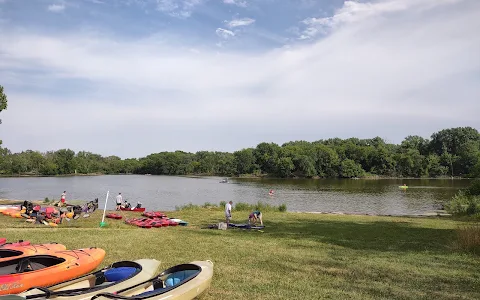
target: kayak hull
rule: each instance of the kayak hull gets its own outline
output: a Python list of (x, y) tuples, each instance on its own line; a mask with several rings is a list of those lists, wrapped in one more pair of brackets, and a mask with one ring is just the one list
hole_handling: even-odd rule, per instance
[(17, 294), (25, 291), (34, 286), (45, 287), (78, 277), (94, 270), (103, 260), (105, 256), (105, 250), (97, 248), (87, 248), (83, 249), (58, 251), (46, 254), (27, 256), (6, 261), (0, 263), (0, 285), (3, 289), (0, 289), (0, 295), (11, 294)]
[(130, 209), (132, 208), (126, 208), (120, 207), (120, 210), (125, 211), (143, 212), (144, 212), (146, 208), (136, 208)]
[(42, 244), (30, 245), (30, 242), (17, 242), (19, 243), (5, 244), (0, 247), (0, 262), (3, 262), (18, 258), (27, 256), (44, 254), (53, 253), (57, 251), (61, 251), (66, 250), (65, 245), (53, 243), (49, 244)]
[[(95, 295), (102, 292), (112, 293), (139, 284), (152, 278), (157, 272), (160, 265), (160, 261), (153, 259), (141, 259), (134, 261), (125, 261), (117, 262), (101, 270), (67, 281), (51, 286), (47, 288), (51, 294), (47, 299), (53, 299), (84, 300), (89, 299)], [(39, 289), (34, 288), (17, 295), (27, 298), (27, 299), (35, 295), (35, 299), (46, 299), (46, 292)], [(124, 270), (130, 268), (136, 269), (135, 273), (131, 274), (126, 278), (122, 278), (118, 275)], [(76, 289), (85, 289), (80, 292)]]

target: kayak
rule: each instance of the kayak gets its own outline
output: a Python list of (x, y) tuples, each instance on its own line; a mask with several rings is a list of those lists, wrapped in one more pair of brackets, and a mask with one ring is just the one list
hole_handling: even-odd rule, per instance
[(22, 242), (18, 242), (20, 243), (5, 244), (0, 247), (0, 262), (8, 261), (13, 259), (32, 255), (53, 253), (51, 252), (66, 250), (66, 248), (64, 245), (55, 243), (47, 244), (40, 244), (34, 245), (26, 244), (22, 244)]
[(147, 299), (151, 300), (170, 299), (184, 300), (196, 298), (205, 292), (210, 286), (213, 274), (213, 263), (210, 261), (195, 261), (188, 263), (174, 266), (164, 271), (158, 275), (141, 284), (127, 289), (119, 290), (115, 293), (100, 293), (92, 297), (91, 300), (123, 299), (125, 300), (132, 299)]
[(34, 287), (18, 295), (23, 297), (23, 299), (65, 299), (74, 300), (89, 299), (96, 294), (101, 292), (106, 293), (112, 293), (116, 291), (134, 286), (150, 279), (156, 274), (160, 264), (159, 260), (151, 259), (140, 259), (135, 261), (124, 261), (116, 262), (98, 271), (67, 281), (45, 288), (38, 288)]
[(68, 250), (52, 252), (46, 254), (34, 255), (11, 259), (7, 261), (0, 262), (0, 295), (11, 294), (17, 294), (25, 291), (32, 287), (46, 287), (52, 285), (81, 276), (96, 269), (103, 260), (105, 256), (105, 250), (97, 248), (84, 248), (86, 249)]
[(0, 238), (0, 246), (6, 243), (7, 239), (5, 238)]
[(122, 219), (122, 216), (114, 213), (110, 213), (106, 215), (107, 218), (118, 219)]
[(189, 223), (180, 219), (172, 218), (170, 219), (169, 220), (177, 223), (178, 225), (183, 226), (187, 226), (188, 224)]
[(141, 215), (151, 218), (165, 218), (168, 216), (162, 212), (158, 211), (157, 212), (153, 211), (155, 212), (145, 212)]
[(408, 189), (408, 186), (399, 186), (399, 188)]
[(168, 219), (160, 218), (134, 218), (125, 220), (125, 224), (135, 225), (139, 227), (145, 228), (158, 227), (177, 226), (179, 224), (176, 222), (172, 221)]
[(250, 229), (263, 229), (266, 227), (262, 225), (256, 226), (249, 224), (237, 224), (229, 223), (228, 226), (233, 228)]
[(145, 208), (126, 208), (120, 207), (120, 210), (125, 211), (143, 212), (145, 211)]
[(7, 243), (5, 238), (3, 238), (4, 243), (2, 243), (2, 239), (0, 239), (0, 248), (7, 245), (12, 246), (25, 246), (30, 245), (30, 241), (25, 241), (21, 240), (17, 242), (11, 242)]

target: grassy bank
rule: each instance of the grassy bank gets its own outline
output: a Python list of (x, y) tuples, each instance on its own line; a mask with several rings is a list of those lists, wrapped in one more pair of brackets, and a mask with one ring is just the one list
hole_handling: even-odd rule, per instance
[[(97, 246), (106, 250), (107, 254), (102, 266), (118, 260), (131, 260), (150, 257), (160, 260), (164, 269), (175, 264), (196, 260), (211, 260), (215, 263), (213, 284), (203, 299), (247, 299), (252, 297), (266, 299), (480, 299), (480, 257), (458, 248), (456, 229), (467, 224), (459, 221), (440, 219), (324, 215), (288, 213), (276, 211), (264, 212), (264, 220), (266, 227), (263, 232), (233, 229), (225, 230), (201, 229), (204, 225), (216, 223), (223, 219), (222, 209), (196, 208), (167, 212), (169, 217), (176, 217), (190, 222), (188, 227), (177, 227), (142, 229), (127, 225), (120, 221), (107, 219), (107, 228), (99, 228), (102, 211), (97, 211), (89, 218), (80, 218), (55, 228), (28, 224), (22, 220), (0, 215), (0, 235), (12, 240), (25, 239), (36, 243), (54, 241), (65, 244), (69, 248)], [(246, 223), (249, 211), (233, 210), (233, 223)], [(140, 214), (119, 212), (125, 216), (137, 216)]]

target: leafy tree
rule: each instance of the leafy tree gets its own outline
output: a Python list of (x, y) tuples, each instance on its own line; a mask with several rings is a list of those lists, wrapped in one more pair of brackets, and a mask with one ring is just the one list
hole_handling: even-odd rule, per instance
[(234, 161), (236, 168), (237, 175), (238, 174), (250, 174), (254, 172), (255, 166), (255, 162), (256, 162), (254, 153), (253, 149), (250, 148), (244, 149), (237, 151), (233, 152), (234, 157)]
[(350, 159), (346, 159), (341, 162), (340, 169), (340, 176), (344, 178), (361, 177), (363, 176), (365, 171), (362, 169), (361, 165)]

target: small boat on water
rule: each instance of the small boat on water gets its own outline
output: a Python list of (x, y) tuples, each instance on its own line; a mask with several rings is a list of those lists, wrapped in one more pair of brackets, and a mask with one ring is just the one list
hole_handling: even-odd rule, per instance
[(23, 299), (52, 299), (87, 300), (99, 293), (113, 293), (117, 291), (135, 286), (152, 278), (157, 272), (160, 265), (160, 261), (153, 259), (140, 259), (135, 261), (119, 261), (98, 271), (67, 281), (45, 288), (38, 288), (34, 287), (18, 295), (23, 297)]
[(17, 258), (41, 254), (46, 254), (58, 251), (66, 250), (66, 247), (64, 245), (55, 243), (47, 244), (42, 244), (30, 245), (30, 242), (19, 242), (15, 243), (7, 243), (1, 246), (0, 247), (0, 262), (11, 260)]
[(44, 254), (20, 257), (0, 262), (0, 295), (13, 294), (17, 294), (25, 291), (32, 287), (46, 287), (81, 276), (96, 269), (103, 260), (105, 256), (105, 250), (97, 248), (87, 248), (83, 249), (69, 250), (52, 252)]
[(210, 286), (213, 274), (213, 263), (210, 261), (194, 261), (189, 263), (177, 265), (164, 271), (157, 276), (135, 286), (121, 290), (119, 290), (115, 293), (100, 293), (92, 297), (91, 300), (123, 299), (124, 300), (133, 299), (137, 300), (141, 299), (156, 300), (165, 299), (188, 300), (196, 298), (205, 292)]

